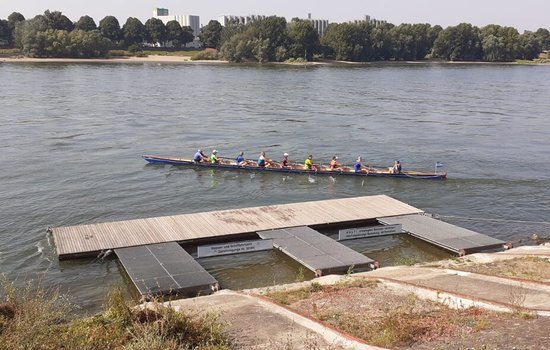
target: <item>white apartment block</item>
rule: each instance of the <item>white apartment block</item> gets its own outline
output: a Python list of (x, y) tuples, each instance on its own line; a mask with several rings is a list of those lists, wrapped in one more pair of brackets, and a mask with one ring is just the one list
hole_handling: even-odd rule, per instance
[(169, 22), (174, 20), (178, 22), (182, 27), (187, 26), (191, 27), (196, 38), (200, 33), (200, 17), (195, 15), (169, 15), (169, 10), (161, 8), (155, 8), (153, 11), (153, 17), (161, 20), (165, 25)]
[(227, 15), (223, 15), (218, 17), (218, 21), (222, 26), (226, 26), (230, 24), (244, 24), (244, 25), (263, 19), (267, 18), (266, 17), (265, 15), (257, 15), (241, 16)]
[(310, 21), (318, 33), (319, 37), (323, 36), (328, 26), (329, 22), (328, 20), (324, 19), (312, 19), (311, 17), (311, 13), (309, 13), (308, 16), (307, 20)]
[(368, 23), (376, 27), (380, 26), (387, 23), (387, 21), (385, 20), (378, 20), (374, 18), (370, 18), (372, 17), (369, 15), (365, 15), (363, 19), (353, 21), (353, 23), (357, 23), (364, 22)]

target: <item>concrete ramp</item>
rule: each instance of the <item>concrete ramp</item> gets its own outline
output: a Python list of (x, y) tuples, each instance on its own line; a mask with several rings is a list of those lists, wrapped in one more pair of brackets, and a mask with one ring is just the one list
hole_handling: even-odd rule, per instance
[(456, 253), (460, 255), (491, 249), (502, 248), (506, 242), (463, 228), (420, 214), (407, 215), (380, 218), (376, 219), (383, 224), (401, 224), (404, 231), (415, 237)]
[(274, 247), (280, 250), (312, 271), (318, 276), (333, 273), (346, 273), (351, 267), (355, 271), (374, 269), (377, 264), (374, 260), (363, 255), (308, 227), (304, 226), (291, 228), (257, 232), (262, 239), (273, 239)]

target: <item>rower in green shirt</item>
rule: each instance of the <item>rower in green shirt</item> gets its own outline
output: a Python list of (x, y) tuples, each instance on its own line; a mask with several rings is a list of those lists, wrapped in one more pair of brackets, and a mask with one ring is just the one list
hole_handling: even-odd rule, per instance
[(317, 166), (316, 165), (312, 163), (312, 155), (309, 155), (307, 159), (305, 160), (304, 165), (304, 170), (317, 170)]
[(218, 158), (217, 157), (217, 150), (214, 149), (212, 152), (211, 156), (210, 157), (210, 162), (213, 164), (218, 164), (219, 162)]

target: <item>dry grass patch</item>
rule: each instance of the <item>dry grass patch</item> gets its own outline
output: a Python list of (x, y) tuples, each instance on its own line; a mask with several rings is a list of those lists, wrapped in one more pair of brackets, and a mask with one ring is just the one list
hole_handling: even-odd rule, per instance
[(76, 306), (71, 304), (67, 298), (56, 290), (50, 290), (43, 287), (38, 283), (29, 282), (24, 288), (17, 288), (11, 283), (4, 281), (0, 293), (0, 349), (203, 349), (230, 349), (230, 343), (223, 334), (223, 326), (216, 317), (210, 314), (194, 317), (157, 304), (154, 311), (131, 307), (124, 299), (120, 289), (113, 289), (107, 297), (103, 313), (94, 316), (82, 318), (75, 315)]
[(283, 305), (289, 305), (297, 302), (301, 300), (312, 298), (315, 294), (332, 293), (339, 290), (350, 288), (375, 288), (378, 282), (372, 279), (358, 278), (351, 279), (347, 279), (334, 285), (322, 285), (316, 282), (313, 282), (307, 286), (302, 288), (291, 290), (268, 292), (265, 296)]
[(397, 294), (378, 284), (374, 280), (359, 278), (352, 278), (345, 282), (330, 286), (322, 286), (317, 283), (313, 283), (309, 286), (295, 291), (277, 292), (266, 294), (271, 298), (318, 319), (359, 338), (371, 344), (390, 348), (409, 346), (414, 343), (431, 341), (435, 339), (457, 336), (480, 331), (488, 327), (490, 313), (480, 309), (454, 310), (433, 302), (421, 300), (411, 294)]
[(455, 266), (458, 269), (471, 272), (504, 277), (509, 277), (537, 281), (550, 281), (550, 259), (538, 257), (521, 257), (512, 259), (497, 261), (484, 264), (462, 265)]

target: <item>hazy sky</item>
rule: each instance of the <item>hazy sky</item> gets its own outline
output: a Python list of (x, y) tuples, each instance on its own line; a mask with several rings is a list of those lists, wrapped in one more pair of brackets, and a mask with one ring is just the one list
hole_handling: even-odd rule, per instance
[(198, 1), (164, 0), (0, 0), (0, 18), (5, 19), (14, 11), (21, 12), (27, 19), (42, 13), (47, 9), (60, 11), (75, 22), (83, 15), (90, 15), (97, 22), (107, 15), (114, 15), (123, 24), (128, 17), (136, 17), (144, 21), (152, 16), (152, 9), (156, 7), (168, 8), (171, 15), (186, 14), (199, 15), (203, 25), (223, 14), (238, 15), (248, 15), (252, 14), (285, 16), (288, 20), (294, 17), (306, 18), (309, 12), (316, 19), (327, 19), (332, 22), (342, 22), (361, 18), (366, 15), (396, 24), (405, 23), (422, 23), (439, 24), (444, 27), (464, 22), (482, 26), (493, 23), (517, 28), (521, 32), (525, 30), (535, 30), (541, 27), (550, 29), (550, 0), (457, 0), (453, 1), (439, 0), (388, 0), (384, 1), (356, 0), (325, 1), (297, 0), (254, 1), (250, 0), (204, 0)]

